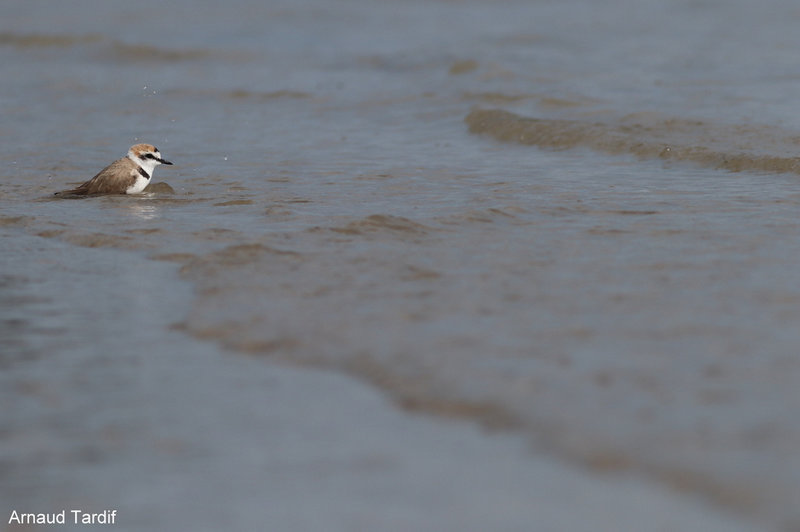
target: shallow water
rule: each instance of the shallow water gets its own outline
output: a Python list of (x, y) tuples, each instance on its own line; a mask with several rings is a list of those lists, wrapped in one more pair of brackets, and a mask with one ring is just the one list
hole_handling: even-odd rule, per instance
[[(347, 373), (377, 386), (404, 407), (514, 430), (532, 443), (536, 453), (591, 474), (622, 473), (760, 529), (793, 530), (800, 526), (794, 495), (800, 488), (798, 404), (798, 287), (800, 172), (794, 153), (800, 134), (800, 115), (793, 104), (798, 10), (788, 2), (710, 4), (693, 2), (420, 2), (254, 3), (243, 0), (225, 6), (108, 2), (42, 10), (28, 3), (12, 2), (0, 23), (2, 93), (0, 223), (3, 233), (3, 365), (20, 368), (57, 354), (62, 362), (86, 356), (91, 368), (102, 352), (112, 363), (117, 339), (142, 340), (145, 352), (208, 350), (213, 361), (218, 346), (276, 361)], [(61, 201), (50, 194), (85, 180), (139, 141), (153, 143), (177, 166), (157, 168), (154, 181), (168, 182), (176, 193)], [(246, 373), (275, 368), (247, 362)], [(153, 429), (167, 422), (141, 421)]]

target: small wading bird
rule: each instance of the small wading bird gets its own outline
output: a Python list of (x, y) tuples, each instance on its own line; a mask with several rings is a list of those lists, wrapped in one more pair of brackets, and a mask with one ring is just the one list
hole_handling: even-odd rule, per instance
[(126, 156), (117, 160), (109, 165), (88, 181), (73, 189), (54, 193), (55, 195), (62, 196), (116, 194), (140, 194), (149, 183), (153, 173), (154, 168), (160, 164), (173, 165), (169, 161), (162, 159), (160, 152), (155, 146), (148, 144), (136, 144), (130, 148)]

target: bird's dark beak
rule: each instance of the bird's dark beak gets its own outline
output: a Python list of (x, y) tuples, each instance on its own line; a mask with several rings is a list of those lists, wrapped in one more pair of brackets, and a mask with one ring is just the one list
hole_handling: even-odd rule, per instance
[(169, 165), (173, 165), (173, 163), (169, 161), (162, 159), (158, 159), (158, 161), (162, 164)]

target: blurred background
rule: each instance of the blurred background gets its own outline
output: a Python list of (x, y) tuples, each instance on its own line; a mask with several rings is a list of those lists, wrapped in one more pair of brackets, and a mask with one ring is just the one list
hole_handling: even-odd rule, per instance
[[(3, 528), (12, 512), (118, 511), (114, 530), (800, 530), (797, 396), (800, 304), (797, 146), (800, 132), (797, 92), (800, 9), (789, 1), (480, 1), (352, 0), (53, 3), (5, 1), (0, 20), (0, 494)], [(60, 200), (51, 194), (83, 182), (139, 142), (154, 143), (175, 166), (157, 168), (153, 181), (163, 186), (143, 196)]]

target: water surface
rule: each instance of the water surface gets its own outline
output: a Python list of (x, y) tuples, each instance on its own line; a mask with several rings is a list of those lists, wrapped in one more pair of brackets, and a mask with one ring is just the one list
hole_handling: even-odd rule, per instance
[[(800, 138), (800, 116), (795, 107), (798, 10), (790, 3), (605, 2), (330, 2), (255, 3), (245, 0), (218, 4), (74, 3), (68, 8), (13, 2), (0, 23), (2, 93), (0, 217), (3, 233), (3, 365), (35, 373), (64, 364), (140, 364), (149, 390), (161, 390), (157, 373), (173, 374), (168, 353), (207, 352), (206, 369), (220, 363), (219, 347), (238, 353), (243, 374), (274, 372), (272, 361), (348, 374), (373, 385), (406, 409), (508, 429), (531, 444), (528, 466), (541, 457), (576, 468), (589, 478), (632, 478), (657, 490), (656, 505), (697, 504), (703, 509), (694, 524), (730, 519), (759, 530), (796, 530), (800, 525), (794, 494), (800, 489), (798, 402), (798, 281), (800, 189), (795, 149)], [(137, 141), (154, 143), (177, 166), (157, 168), (154, 180), (170, 183), (175, 193), (55, 201), (50, 194), (87, 179)], [(79, 378), (62, 393), (76, 402), (72, 416), (106, 400), (111, 382), (82, 395)], [(144, 427), (159, 431), (170, 422), (127, 406)], [(231, 381), (207, 384), (213, 397), (236, 393)], [(63, 457), (81, 464), (80, 452), (112, 452), (103, 445)], [(38, 464), (19, 443), (11, 455)], [(48, 414), (29, 412), (35, 427)], [(208, 446), (218, 450), (232, 443), (213, 440)], [(103, 414), (116, 416), (122, 400)], [(19, 430), (12, 419), (5, 434)]]

